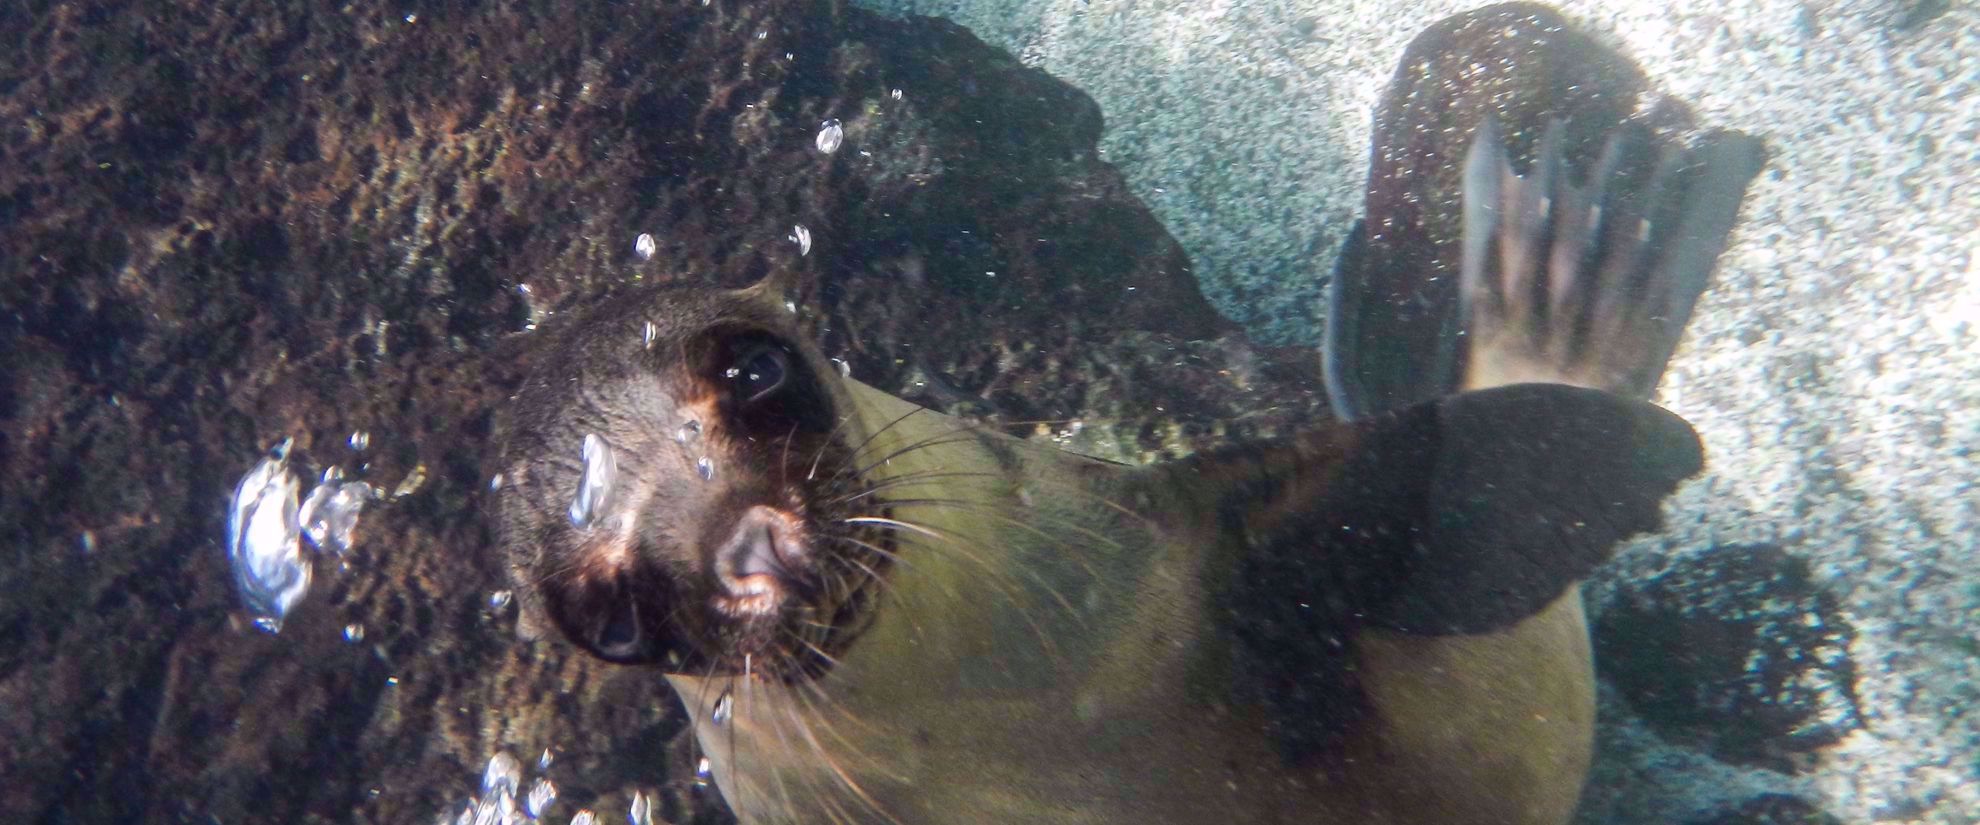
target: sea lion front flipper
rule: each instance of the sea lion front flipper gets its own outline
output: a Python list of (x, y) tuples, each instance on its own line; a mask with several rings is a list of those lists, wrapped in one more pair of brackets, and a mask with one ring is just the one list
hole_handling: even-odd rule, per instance
[(1237, 447), (1187, 458), (1166, 470), (1180, 487), (1194, 486), (1226, 530), (1243, 537), (1228, 580), (1232, 604), (1308, 604), (1320, 625), (1343, 631), (1370, 625), (1416, 634), (1478, 633), (1501, 629), (1540, 610), (1604, 560), (1623, 539), (1660, 528), (1660, 501), (1703, 466), (1702, 446), (1687, 422), (1659, 407), (1599, 391), (1552, 384), (1525, 384), (1467, 393), (1275, 442)]
[(1642, 125), (1628, 122), (1611, 131), (1583, 184), (1570, 182), (1563, 150), (1564, 123), (1555, 119), (1544, 129), (1525, 177), (1513, 174), (1495, 122), (1489, 117), (1474, 134), (1464, 166), (1459, 292), (1469, 342), (1463, 387), (1472, 390), (1530, 381), (1563, 382), (1644, 398), (1654, 389), (1725, 244), (1748, 186), (1765, 161), (1760, 140), (1734, 132), (1709, 132), (1690, 147), (1661, 149)]

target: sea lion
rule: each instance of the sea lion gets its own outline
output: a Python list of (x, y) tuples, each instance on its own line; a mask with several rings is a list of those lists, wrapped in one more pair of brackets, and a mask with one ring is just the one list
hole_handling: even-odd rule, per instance
[[(1039, 823), (1566, 823), (1589, 763), (1594, 707), (1589, 645), (1575, 583), (1626, 537), (1658, 528), (1660, 500), (1703, 466), (1702, 446), (1682, 418), (1628, 395), (1656, 378), (1759, 162), (1757, 143), (1731, 139), (1698, 146), (1655, 168), (1641, 196), (1604, 191), (1603, 163), (1585, 186), (1568, 183), (1558, 138), (1544, 138), (1526, 177), (1512, 174), (1495, 126), (1474, 124), (1466, 176), (1463, 381), (1453, 394), (1398, 405), (1358, 390), (1352, 344), (1329, 345), (1329, 387), (1354, 420), (1149, 467), (1126, 467), (1020, 440), (920, 408), (839, 374), (797, 328), (781, 276), (742, 291), (666, 285), (601, 305), (542, 333), (557, 357), (531, 369), (503, 429), (499, 532), (529, 634), (554, 632), (607, 661), (660, 667), (681, 696), (723, 795), (742, 822)], [(1357, 296), (1336, 294), (1335, 306), (1366, 321), (1382, 312)], [(1645, 151), (1621, 136), (1605, 156)]]

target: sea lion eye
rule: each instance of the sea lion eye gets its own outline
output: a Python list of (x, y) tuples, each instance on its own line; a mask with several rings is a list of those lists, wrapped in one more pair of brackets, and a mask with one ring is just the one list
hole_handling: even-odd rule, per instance
[(731, 381), (735, 395), (745, 403), (754, 403), (766, 398), (784, 386), (788, 370), (788, 356), (780, 348), (765, 345), (745, 351), (723, 374)]

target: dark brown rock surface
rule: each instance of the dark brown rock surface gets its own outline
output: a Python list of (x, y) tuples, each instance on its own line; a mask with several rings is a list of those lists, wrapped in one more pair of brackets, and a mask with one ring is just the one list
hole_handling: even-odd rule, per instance
[[(400, 6), (230, 3), (35, 2), (0, 8), (0, 27), (19, 47), (0, 52), (0, 547), (0, 817), (23, 821), (425, 822), (473, 790), (482, 762), (502, 748), (525, 760), (554, 746), (562, 815), (586, 804), (617, 817), (629, 789), (674, 784), (664, 813), (678, 821), (696, 807), (667, 751), (680, 726), (658, 673), (599, 665), (560, 645), (512, 642), (512, 617), (488, 601), (502, 583), (481, 517), (488, 432), (528, 350), (526, 325), (634, 281), (676, 278), (742, 285), (777, 267), (800, 266), (814, 327), (860, 377), (948, 406), (1029, 419), (1150, 410), (1172, 395), (1200, 400), (1162, 412), (1164, 424), (1121, 423), (1130, 451), (1151, 455), (1218, 434), (1195, 424), (1254, 409), (1249, 430), (1266, 431), (1317, 409), (1301, 370), (1265, 364), (1198, 296), (1181, 251), (1092, 151), (1102, 123), (1091, 100), (940, 21), (891, 22), (829, 4), (785, 0), (645, 3), (509, 2)], [(347, 570), (319, 558), (314, 589), (278, 636), (243, 628), (223, 549), (228, 495), (264, 449), (290, 435), (304, 476), (336, 464), (388, 489), (423, 471), (423, 486), (365, 511)], [(843, 120), (846, 145), (827, 156), (812, 141), (823, 119)], [(644, 263), (630, 254), (638, 232), (655, 234), (660, 254)], [(785, 237), (801, 222), (817, 240), (806, 258)], [(356, 429), (372, 434), (361, 456), (344, 444)]]

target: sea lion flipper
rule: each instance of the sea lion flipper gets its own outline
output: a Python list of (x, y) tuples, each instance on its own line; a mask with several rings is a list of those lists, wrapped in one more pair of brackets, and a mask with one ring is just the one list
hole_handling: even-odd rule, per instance
[(1419, 634), (1477, 633), (1500, 629), (1537, 612), (1608, 557), (1623, 539), (1659, 528), (1661, 500), (1702, 467), (1702, 447), (1686, 421), (1651, 404), (1599, 391), (1560, 385), (1524, 384), (1462, 394), (1275, 443), (1248, 446), (1190, 458), (1181, 467), (1212, 489), (1221, 521), (1246, 537), (1231, 582), (1233, 601), (1289, 599), (1322, 611), (1321, 621), (1370, 625)]
[(1384, 267), (1369, 258), (1366, 220), (1357, 220), (1347, 235), (1326, 290), (1327, 321), (1321, 355), (1329, 402), (1337, 419), (1354, 420), (1446, 394), (1454, 390), (1462, 367), (1462, 338), (1457, 334), (1459, 315), (1447, 291), (1409, 278), (1399, 278), (1393, 267)]
[(1748, 184), (1764, 164), (1764, 148), (1758, 139), (1734, 132), (1710, 132), (1688, 148), (1661, 148), (1642, 125), (1628, 122), (1611, 131), (1582, 184), (1569, 181), (1562, 120), (1545, 126), (1525, 176), (1513, 174), (1495, 122), (1489, 118), (1475, 132), (1464, 166), (1459, 292), (1469, 342), (1463, 387), (1477, 389), (1527, 381), (1571, 383), (1641, 397), (1653, 391), (1725, 244)]

